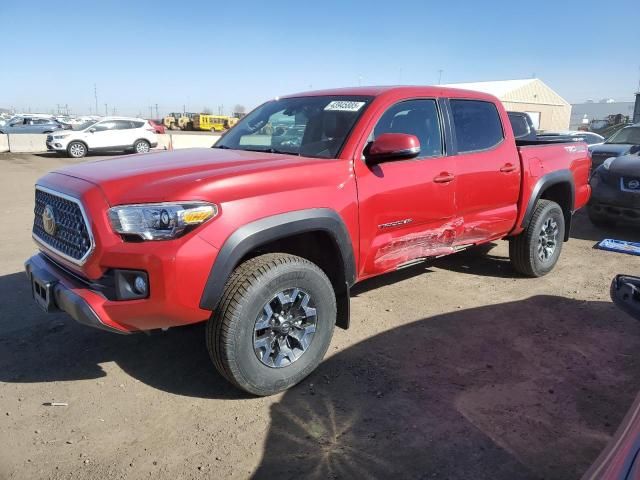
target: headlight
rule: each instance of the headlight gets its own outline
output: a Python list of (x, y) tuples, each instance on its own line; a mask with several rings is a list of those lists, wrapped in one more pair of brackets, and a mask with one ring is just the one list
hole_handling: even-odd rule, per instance
[(55, 135), (54, 134), (53, 139), (58, 140), (63, 139), (69, 136), (69, 134), (64, 134), (66, 135)]
[(610, 166), (616, 159), (616, 157), (609, 157), (604, 161), (602, 165), (604, 169), (609, 170)]
[(114, 207), (108, 210), (109, 220), (115, 232), (125, 235), (134, 235), (146, 240), (163, 240), (176, 238), (182, 235), (188, 229), (201, 224), (214, 217), (219, 213), (216, 205), (203, 202), (182, 202), (180, 203), (166, 203), (127, 205)]

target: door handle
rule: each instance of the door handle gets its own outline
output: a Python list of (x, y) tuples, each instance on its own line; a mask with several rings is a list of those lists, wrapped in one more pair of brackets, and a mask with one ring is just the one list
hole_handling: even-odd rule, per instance
[(441, 174), (433, 178), (434, 183), (448, 183), (454, 180), (454, 175), (450, 173), (446, 172), (442, 172)]
[(517, 168), (516, 166), (510, 163), (507, 163), (500, 168), (500, 172), (502, 172), (506, 173), (515, 171)]

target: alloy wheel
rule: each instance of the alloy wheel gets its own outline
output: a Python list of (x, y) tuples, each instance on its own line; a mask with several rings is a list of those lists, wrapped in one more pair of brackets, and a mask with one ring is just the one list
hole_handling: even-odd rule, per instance
[(537, 251), (538, 257), (542, 262), (547, 262), (552, 258), (557, 246), (559, 229), (556, 221), (550, 216), (543, 224), (539, 234)]
[(310, 294), (298, 288), (292, 288), (280, 292), (264, 305), (256, 320), (254, 328), (254, 351), (259, 360), (265, 365), (272, 368), (280, 368), (290, 365), (299, 359), (308, 349), (315, 335), (317, 324), (316, 308)]

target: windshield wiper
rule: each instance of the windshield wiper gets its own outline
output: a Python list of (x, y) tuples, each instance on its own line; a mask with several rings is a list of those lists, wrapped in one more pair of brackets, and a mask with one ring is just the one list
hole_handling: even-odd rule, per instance
[(269, 148), (264, 149), (250, 148), (245, 148), (242, 150), (264, 153), (271, 153), (280, 154), (293, 155), (300, 156), (300, 153), (275, 149), (271, 147)]
[(210, 148), (226, 149), (230, 149), (232, 148), (225, 145), (215, 145)]

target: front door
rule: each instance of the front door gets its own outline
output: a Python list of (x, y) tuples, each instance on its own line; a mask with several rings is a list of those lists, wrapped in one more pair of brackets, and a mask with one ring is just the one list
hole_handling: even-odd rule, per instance
[(112, 120), (106, 120), (95, 124), (90, 129), (86, 136), (87, 142), (90, 149), (98, 149), (119, 146), (119, 141), (118, 136), (115, 130), (116, 128), (116, 123)]
[(359, 204), (360, 226), (360, 279), (394, 269), (416, 259), (452, 252), (457, 227), (455, 201), (455, 160), (445, 155), (442, 115), (435, 99), (414, 99), (399, 102), (382, 113), (369, 137), (370, 142), (383, 133), (405, 133), (415, 135), (420, 142), (421, 152), (416, 159), (390, 161), (371, 166), (357, 159), (355, 165)]

